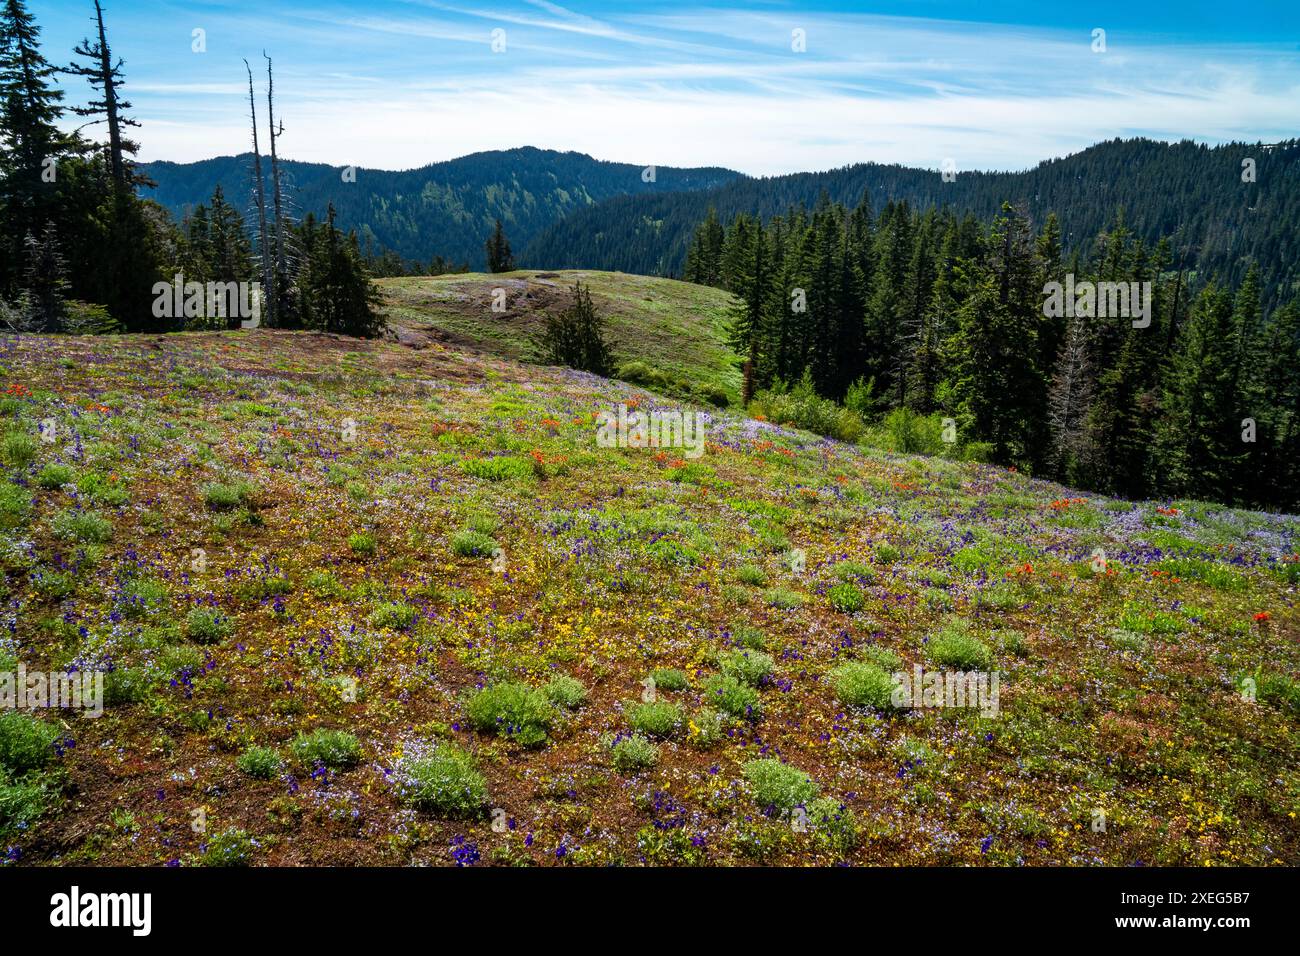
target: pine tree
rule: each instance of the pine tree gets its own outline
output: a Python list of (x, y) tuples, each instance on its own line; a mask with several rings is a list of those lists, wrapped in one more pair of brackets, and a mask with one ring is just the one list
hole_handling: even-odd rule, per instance
[(252, 277), (252, 251), (243, 217), (235, 207), (226, 201), (222, 187), (219, 183), (215, 188), (208, 211), (208, 262), (211, 279), (222, 282), (245, 281)]
[(1242, 453), (1235, 414), (1235, 322), (1232, 297), (1226, 290), (1211, 286), (1201, 294), (1178, 340), (1178, 347), (1168, 374), (1161, 404), (1161, 421), (1157, 436), (1160, 467), (1169, 491), (1211, 498), (1230, 490)]
[(497, 218), (493, 232), (486, 243), (487, 263), (489, 272), (494, 273), (513, 271), (515, 267), (510, 245), (504, 233), (501, 220)]
[(298, 301), (294, 309), (305, 327), (338, 334), (360, 337), (372, 337), (382, 333), (384, 326), (383, 318), (376, 310), (380, 297), (364, 267), (359, 244), (355, 231), (345, 237), (337, 227), (334, 207), (330, 203), (324, 224), (318, 223), (313, 215), (308, 214), (297, 234), (304, 258), (296, 291)]
[(1038, 351), (1037, 334), (1041, 313), (1034, 283), (1036, 268), (1023, 215), (1006, 203), (995, 221), (989, 243), (990, 258), (971, 294), (958, 312), (958, 329), (950, 343), (954, 374), (950, 389), (965, 422), (964, 432), (991, 443), (995, 461), (1029, 465), (1046, 443), (1046, 404), (1042, 377), (1035, 359)]
[(704, 285), (717, 286), (721, 284), (721, 269), (722, 251), (725, 239), (725, 228), (719, 223), (715, 209), (711, 205), (704, 221), (697, 226), (689, 246), (684, 277), (686, 281)]
[(12, 292), (19, 282), (27, 237), (42, 235), (49, 222), (59, 219), (58, 173), (64, 159), (78, 151), (79, 139), (62, 133), (56, 125), (63, 115), (63, 92), (55, 86), (58, 71), (40, 53), (40, 30), (22, 0), (4, 0), (0, 5), (0, 244), (0, 298)]
[(911, 210), (906, 202), (897, 203), (889, 202), (883, 209), (876, 229), (874, 279), (870, 299), (866, 307), (865, 352), (865, 375), (874, 379), (879, 393), (890, 397), (892, 403), (900, 405), (905, 395), (905, 383), (899, 380), (900, 356), (906, 334), (902, 318), (906, 296), (906, 285), (913, 247)]
[(83, 107), (73, 107), (72, 111), (81, 116), (103, 116), (86, 125), (106, 124), (109, 136), (108, 151), (110, 172), (116, 189), (125, 190), (136, 182), (132, 163), (127, 157), (137, 154), (138, 144), (124, 135), (124, 127), (139, 127), (139, 122), (125, 115), (124, 111), (132, 108), (132, 104), (120, 98), (123, 83), (122, 60), (114, 62), (107, 38), (102, 7), (99, 0), (94, 0), (97, 30), (97, 38), (93, 41), (86, 38), (75, 48), (74, 53), (86, 60), (85, 64), (72, 63), (64, 72), (87, 78), (91, 86), (98, 91), (100, 98)]
[(758, 228), (752, 243), (751, 259), (743, 275), (735, 277), (738, 285), (735, 302), (729, 311), (730, 321), (727, 329), (730, 346), (743, 357), (742, 404), (747, 406), (757, 388), (756, 383), (763, 384), (766, 380), (765, 369), (760, 366), (767, 356), (768, 323), (766, 317), (770, 308), (773, 288), (767, 253), (768, 241), (762, 230)]
[(613, 355), (604, 335), (604, 321), (593, 305), (588, 289), (579, 282), (573, 286), (574, 304), (557, 315), (547, 315), (546, 328), (538, 347), (545, 361), (555, 365), (562, 365), (608, 377), (613, 371)]

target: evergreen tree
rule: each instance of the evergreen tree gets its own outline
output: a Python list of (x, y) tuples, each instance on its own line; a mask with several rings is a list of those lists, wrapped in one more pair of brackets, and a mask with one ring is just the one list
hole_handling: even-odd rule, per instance
[(763, 230), (757, 229), (752, 244), (751, 260), (743, 275), (735, 277), (738, 284), (735, 301), (730, 311), (730, 323), (727, 330), (731, 347), (743, 358), (742, 405), (748, 405), (756, 389), (756, 382), (763, 384), (767, 379), (766, 370), (761, 364), (767, 359), (768, 315), (773, 306), (771, 299), (773, 287), (767, 252), (768, 242)]
[(102, 116), (86, 125), (106, 124), (109, 137), (108, 148), (109, 168), (115, 188), (125, 190), (136, 181), (132, 163), (127, 157), (137, 154), (138, 144), (125, 136), (124, 127), (139, 127), (139, 122), (125, 115), (124, 111), (132, 108), (132, 104), (120, 98), (123, 83), (122, 62), (120, 58), (114, 63), (107, 37), (100, 0), (94, 0), (96, 18), (97, 36), (96, 40), (83, 40), (73, 52), (87, 61), (82, 64), (74, 63), (64, 70), (69, 74), (85, 77), (101, 97), (82, 107), (72, 107), (73, 112), (82, 116)]
[(324, 224), (318, 223), (313, 215), (308, 214), (298, 232), (298, 241), (304, 257), (296, 290), (298, 301), (295, 311), (306, 328), (358, 337), (372, 337), (381, 333), (384, 327), (383, 317), (376, 310), (380, 297), (364, 268), (358, 240), (354, 231), (345, 237), (336, 226), (336, 214), (331, 204)]
[(1161, 404), (1161, 423), (1157, 435), (1160, 470), (1166, 478), (1166, 491), (1212, 498), (1230, 488), (1243, 453), (1235, 415), (1235, 321), (1232, 297), (1226, 290), (1212, 286), (1201, 293), (1182, 333), (1167, 377)]
[(510, 245), (504, 233), (501, 220), (497, 218), (493, 232), (486, 243), (487, 263), (489, 272), (494, 273), (513, 271), (515, 267)]
[(50, 222), (61, 219), (59, 173), (65, 159), (78, 151), (80, 141), (59, 131), (56, 124), (63, 115), (63, 92), (54, 85), (58, 71), (40, 53), (40, 30), (22, 0), (0, 1), (0, 298), (14, 291), (19, 281), (28, 236), (41, 236)]
[(612, 374), (613, 356), (604, 334), (604, 320), (596, 311), (587, 288), (578, 282), (573, 286), (574, 304), (555, 315), (547, 315), (545, 331), (538, 347), (545, 361), (554, 365), (562, 365), (604, 376)]

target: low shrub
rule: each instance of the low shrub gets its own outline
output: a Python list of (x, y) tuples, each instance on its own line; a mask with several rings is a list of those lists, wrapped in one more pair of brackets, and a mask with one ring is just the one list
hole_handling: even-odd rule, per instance
[(612, 747), (612, 762), (615, 770), (621, 773), (632, 773), (654, 766), (658, 757), (658, 748), (640, 733), (617, 740)]
[(801, 805), (805, 806), (818, 795), (818, 786), (806, 773), (777, 759), (766, 758), (748, 761), (743, 768), (743, 776), (753, 791), (757, 803), (764, 808), (773, 808), (786, 813)]
[(466, 704), (466, 715), (471, 726), (480, 732), (499, 735), (527, 747), (538, 747), (546, 742), (549, 729), (555, 721), (556, 714), (552, 705), (544, 692), (520, 683), (507, 682), (485, 687), (470, 697)]
[(341, 770), (355, 766), (361, 759), (361, 745), (353, 734), (343, 731), (319, 728), (309, 733), (300, 733), (290, 745), (291, 752), (298, 763), (305, 768), (325, 767), (332, 770)]
[(237, 768), (243, 773), (256, 779), (269, 780), (279, 773), (283, 765), (283, 761), (273, 748), (261, 746), (250, 746), (240, 754), (236, 761)]
[(397, 761), (393, 771), (393, 782), (400, 801), (416, 809), (444, 816), (469, 818), (479, 816), (489, 801), (487, 781), (476, 768), (473, 757), (452, 743), (416, 746), (413, 752), (404, 755)]

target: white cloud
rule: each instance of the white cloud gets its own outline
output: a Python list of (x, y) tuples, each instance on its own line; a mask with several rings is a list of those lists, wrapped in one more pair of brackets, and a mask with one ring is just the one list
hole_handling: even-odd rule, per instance
[[(299, 62), (278, 73), (279, 111), (290, 129), (281, 146), (294, 159), (404, 169), (481, 150), (523, 145), (567, 149), (639, 164), (725, 166), (756, 174), (772, 174), (874, 161), (933, 167), (952, 156), (960, 169), (1019, 169), (1118, 135), (1208, 141), (1278, 139), (1300, 128), (1300, 72), (1293, 52), (1260, 46), (1144, 44), (1138, 37), (1110, 35), (1107, 54), (1092, 54), (1089, 33), (897, 18), (806, 16), (809, 54), (789, 52), (790, 16), (727, 13), (627, 16), (617, 25), (574, 14), (549, 0), (529, 0), (538, 12), (512, 15), (511, 54), (427, 59), (432, 68), (414, 70), (405, 54), (366, 65), (366, 79), (349, 76), (359, 65), (342, 59), (333, 73), (316, 73)], [(137, 114), (146, 124), (142, 138), (146, 157), (190, 160), (246, 148), (244, 87), (196, 77), (188, 83), (138, 84)], [(440, 19), (312, 14), (310, 20), (369, 33), (452, 41), (452, 51), (487, 44), (486, 12), (427, 2)], [(574, 35), (575, 48), (538, 41)], [(213, 126), (222, 105), (230, 112)]]

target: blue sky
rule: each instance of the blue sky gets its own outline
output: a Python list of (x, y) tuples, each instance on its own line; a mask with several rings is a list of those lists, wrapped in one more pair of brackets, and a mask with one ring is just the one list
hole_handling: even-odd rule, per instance
[[(247, 90), (242, 57), (254, 65), (262, 108), (263, 48), (275, 58), (277, 101), (286, 129), (281, 148), (289, 158), (393, 169), (414, 167), (484, 149), (531, 145), (645, 165), (721, 165), (760, 175), (826, 168), (867, 160), (939, 168), (950, 158), (957, 169), (1020, 169), (1118, 135), (1169, 139), (1270, 141), (1300, 135), (1300, 2), (985, 2), (798, 3), (775, 0), (707, 4), (528, 0), (319, 0), (179, 2), (104, 0), (111, 45), (124, 64), (144, 159), (194, 160), (248, 149)], [(65, 63), (75, 42), (91, 30), (92, 0), (28, 0), (41, 26), (46, 57)], [(83, 102), (86, 91), (70, 79), (69, 100)], [(204, 30), (206, 52), (192, 51), (195, 29)], [(1094, 49), (1097, 29), (1105, 30), (1105, 50)]]

